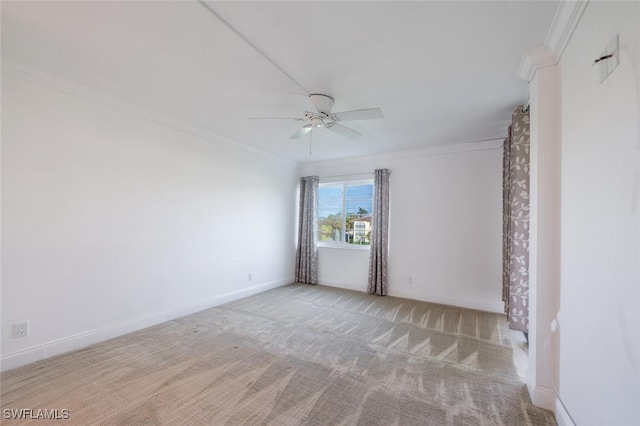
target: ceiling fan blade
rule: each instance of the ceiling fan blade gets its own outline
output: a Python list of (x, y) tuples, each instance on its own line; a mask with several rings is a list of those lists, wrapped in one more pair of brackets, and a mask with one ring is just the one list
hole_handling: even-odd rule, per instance
[(351, 139), (355, 139), (363, 135), (362, 134), (354, 130), (339, 124), (330, 122), (331, 123), (326, 123), (326, 128), (333, 132)]
[(310, 98), (308, 95), (304, 94), (295, 93), (291, 93), (291, 95), (305, 111), (312, 112), (316, 112), (317, 110), (313, 103), (312, 103)]
[(384, 117), (382, 110), (379, 108), (372, 108), (366, 109), (339, 112), (331, 114), (330, 118), (337, 121), (361, 120), (372, 119), (378, 119)]
[(313, 126), (309, 124), (310, 125), (306, 125), (301, 128), (290, 137), (290, 139), (298, 139), (302, 137), (308, 133), (312, 128)]

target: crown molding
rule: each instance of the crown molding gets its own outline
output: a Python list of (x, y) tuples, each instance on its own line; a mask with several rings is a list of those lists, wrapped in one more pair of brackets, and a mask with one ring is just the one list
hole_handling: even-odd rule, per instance
[(315, 162), (306, 162), (301, 164), (300, 167), (317, 166), (332, 166), (349, 165), (367, 163), (372, 163), (413, 158), (429, 156), (444, 155), (465, 152), (498, 149), (502, 148), (505, 137), (472, 142), (466, 142), (447, 145), (435, 145), (418, 149), (398, 151), (373, 155), (332, 160), (327, 160)]
[(535, 74), (536, 68), (528, 54), (529, 51), (525, 51), (522, 55), (518, 68), (516, 72), (517, 76), (522, 79), (527, 81), (531, 81)]
[(543, 46), (528, 50), (523, 54), (517, 71), (517, 75), (524, 80), (531, 81), (533, 78), (537, 69), (555, 65), (558, 63), (578, 24), (586, 7), (590, 0), (562, 0), (559, 5), (545, 39)]
[(556, 63), (558, 62), (571, 38), (571, 37), (581, 18), (583, 13), (590, 0), (570, 0), (572, 1), (563, 0), (560, 3), (544, 42), (545, 47), (553, 54), (556, 59)]
[(517, 71), (517, 75), (521, 78), (527, 81), (532, 81), (537, 69), (543, 68), (549, 66), (555, 65), (558, 61), (554, 54), (550, 52), (547, 48), (541, 46), (533, 49), (527, 50), (522, 56), (520, 64)]
[(160, 112), (158, 107), (144, 107), (136, 103), (120, 99), (95, 90), (71, 80), (32, 67), (8, 57), (1, 56), (1, 69), (3, 74), (12, 75), (75, 97), (113, 109), (129, 115), (144, 119), (211, 142), (223, 145), (285, 165), (297, 168), (298, 163), (274, 155), (245, 144), (241, 143), (186, 122), (174, 119)]

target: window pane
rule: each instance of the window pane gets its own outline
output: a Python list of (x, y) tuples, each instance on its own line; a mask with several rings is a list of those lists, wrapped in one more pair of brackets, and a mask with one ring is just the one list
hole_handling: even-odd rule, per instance
[(342, 184), (337, 186), (319, 186), (319, 202), (327, 201), (331, 201), (342, 200), (343, 188)]
[(347, 186), (347, 190), (346, 199), (373, 199), (373, 184), (365, 184), (363, 185), (353, 185)]
[(322, 185), (319, 187), (318, 240), (322, 242), (340, 242), (354, 244), (370, 245), (371, 217), (373, 211), (373, 183), (351, 185), (342, 183)]
[(341, 199), (340, 201), (319, 202), (318, 207), (318, 218), (325, 218), (331, 215), (342, 215), (342, 209), (343, 207)]
[(369, 215), (364, 216), (356, 215), (348, 215), (346, 221), (346, 232), (348, 240), (347, 241), (353, 244), (368, 245), (370, 244), (371, 232), (371, 216)]
[(339, 242), (343, 241), (342, 222), (342, 217), (341, 212), (337, 214), (331, 214), (325, 217), (318, 217), (318, 237), (319, 241), (335, 241)]
[(347, 215), (351, 214), (362, 215), (370, 215), (372, 212), (373, 202), (370, 198), (369, 200), (347, 200), (346, 207), (346, 211)]

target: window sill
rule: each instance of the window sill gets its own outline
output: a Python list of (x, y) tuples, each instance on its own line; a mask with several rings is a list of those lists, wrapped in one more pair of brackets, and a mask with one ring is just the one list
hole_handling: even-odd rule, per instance
[(370, 245), (343, 244), (318, 243), (318, 248), (340, 249), (345, 250), (370, 251)]

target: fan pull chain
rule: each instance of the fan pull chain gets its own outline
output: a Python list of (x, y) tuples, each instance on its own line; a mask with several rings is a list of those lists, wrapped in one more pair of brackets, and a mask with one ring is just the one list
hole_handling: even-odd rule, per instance
[(309, 133), (310, 137), (309, 146), (309, 154), (311, 157), (312, 153), (312, 137), (313, 131), (312, 129)]

